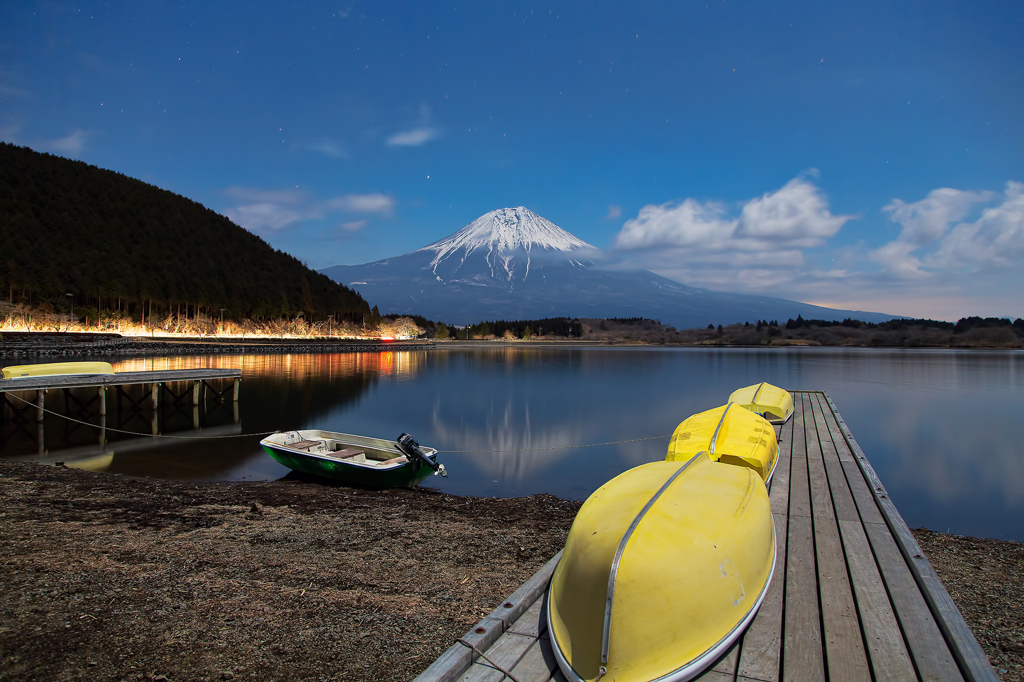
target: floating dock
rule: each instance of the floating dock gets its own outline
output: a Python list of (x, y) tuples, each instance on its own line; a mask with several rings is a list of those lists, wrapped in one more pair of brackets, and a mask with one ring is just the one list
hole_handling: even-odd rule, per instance
[[(773, 580), (756, 618), (735, 645), (697, 679), (713, 682), (924, 680), (998, 681), (988, 660), (829, 397), (819, 391), (795, 391), (793, 418), (780, 428), (780, 458), (769, 489), (776, 530), (778, 558)], [(420, 675), (416, 682), (485, 681), (545, 682), (565, 679), (557, 666), (546, 628), (546, 592), (561, 552)]]

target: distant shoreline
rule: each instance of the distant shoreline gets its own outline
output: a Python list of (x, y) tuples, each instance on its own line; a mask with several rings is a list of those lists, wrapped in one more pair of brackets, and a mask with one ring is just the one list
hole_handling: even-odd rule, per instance
[(19, 358), (94, 355), (193, 355), (233, 353), (242, 354), (370, 352), (436, 350), (458, 350), (492, 348), (546, 348), (550, 349), (595, 348), (775, 349), (810, 348), (852, 348), (926, 350), (1021, 350), (1021, 347), (977, 344), (971, 345), (909, 345), (847, 342), (831, 344), (799, 339), (777, 339), (768, 344), (732, 343), (717, 339), (686, 342), (665, 342), (626, 338), (534, 338), (529, 340), (515, 339), (416, 339), (391, 341), (321, 337), (308, 339), (282, 338), (226, 339), (211, 337), (155, 338), (104, 334), (43, 332), (7, 332), (0, 335), (0, 358)]

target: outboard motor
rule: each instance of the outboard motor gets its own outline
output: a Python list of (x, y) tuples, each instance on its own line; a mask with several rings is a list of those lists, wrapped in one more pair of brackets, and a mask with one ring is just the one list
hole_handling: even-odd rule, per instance
[(417, 469), (425, 463), (425, 464), (433, 469), (435, 475), (439, 474), (444, 478), (447, 474), (444, 465), (430, 459), (420, 448), (418, 442), (409, 434), (403, 433), (398, 437), (397, 442), (404, 453)]

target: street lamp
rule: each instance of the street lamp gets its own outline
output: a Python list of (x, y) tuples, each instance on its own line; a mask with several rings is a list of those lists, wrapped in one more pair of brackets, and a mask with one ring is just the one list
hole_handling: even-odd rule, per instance
[(74, 323), (73, 304), (73, 294), (71, 293), (66, 293), (66, 297), (70, 297), (71, 301), (71, 320), (72, 324)]
[(226, 309), (224, 308), (220, 308), (220, 314), (221, 312), (220, 321), (220, 333), (223, 334), (223, 314)]
[(332, 329), (333, 315), (328, 315), (329, 327), (329, 336), (332, 336)]

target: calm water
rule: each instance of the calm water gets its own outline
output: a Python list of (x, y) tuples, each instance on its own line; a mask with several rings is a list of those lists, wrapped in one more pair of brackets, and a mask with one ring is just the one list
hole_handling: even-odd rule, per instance
[[(215, 434), (315, 428), (393, 438), (404, 430), (439, 450), (512, 450), (619, 441), (670, 434), (678, 422), (691, 414), (722, 404), (734, 388), (764, 380), (788, 388), (823, 389), (830, 394), (909, 525), (978, 536), (1024, 540), (1024, 455), (1018, 426), (1024, 414), (1024, 354), (1015, 352), (921, 351), (850, 349), (604, 349), (488, 348), (365, 354), (188, 357), (138, 360), (112, 359), (117, 370), (206, 366), (242, 367), (244, 376), (236, 424), (233, 409), (214, 406), (200, 416), (200, 425)], [(259, 450), (257, 437), (182, 442), (106, 432), (111, 444), (100, 448), (95, 429), (47, 416), (41, 456), (35, 424), (4, 423), (2, 448), (5, 457), (42, 460), (131, 475), (200, 480), (269, 480), (289, 473)], [(608, 479), (630, 467), (664, 457), (667, 439), (555, 451), (449, 453), (442, 456), (451, 476), (430, 478), (424, 483), (459, 495), (516, 496), (543, 492), (581, 500)], [(165, 433), (185, 433), (193, 427), (192, 409), (166, 405), (157, 427)], [(148, 412), (134, 414), (127, 409), (107, 416), (107, 427), (149, 433), (152, 426)], [(61, 393), (51, 392), (46, 406), (63, 410)], [(97, 422), (87, 411), (81, 418)]]

